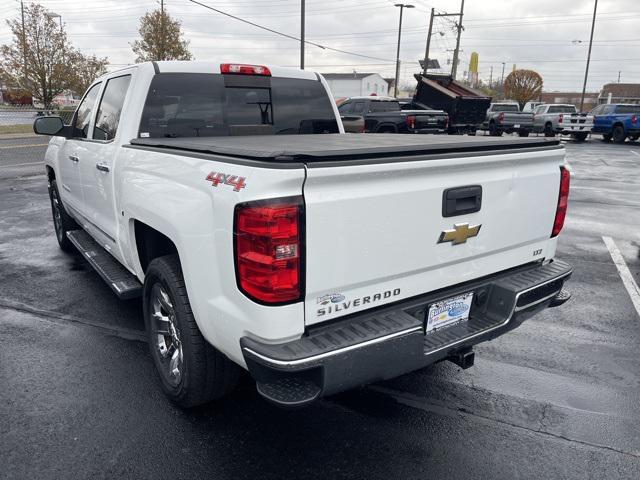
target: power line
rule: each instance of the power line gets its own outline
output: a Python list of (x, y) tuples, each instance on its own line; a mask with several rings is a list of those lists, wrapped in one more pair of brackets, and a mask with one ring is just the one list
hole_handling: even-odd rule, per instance
[[(189, 0), (190, 2), (216, 12), (220, 14), (255, 27), (299, 42), (303, 41), (301, 38), (291, 35), (269, 28), (239, 17), (202, 3), (195, 0)], [(315, 46), (324, 50), (328, 50), (350, 55), (384, 61), (387, 61), (388, 59), (365, 55), (335, 48), (319, 44), (305, 39), (304, 43)]]

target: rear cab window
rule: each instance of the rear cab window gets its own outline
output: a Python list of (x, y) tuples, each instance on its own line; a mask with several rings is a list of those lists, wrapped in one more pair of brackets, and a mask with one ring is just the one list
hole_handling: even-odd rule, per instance
[(576, 113), (577, 111), (575, 107), (576, 106), (562, 105), (556, 105), (554, 106), (550, 106), (548, 112), (549, 113)]
[(230, 75), (199, 73), (160, 73), (153, 77), (142, 114), (139, 133), (140, 138), (165, 138), (221, 136), (267, 134), (307, 134), (338, 133), (339, 129), (333, 108), (332, 102), (322, 84), (318, 80), (242, 75)]
[(617, 107), (616, 105), (615, 113), (620, 114), (639, 114), (640, 112), (640, 105), (618, 105)]

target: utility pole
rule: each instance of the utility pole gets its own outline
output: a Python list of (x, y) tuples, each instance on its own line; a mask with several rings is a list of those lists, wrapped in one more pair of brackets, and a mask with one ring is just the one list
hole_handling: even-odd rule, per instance
[(503, 86), (504, 82), (505, 67), (506, 63), (505, 62), (501, 62), (502, 64), (502, 74), (501, 83)]
[[(434, 8), (432, 8), (431, 13), (427, 38), (425, 54), (425, 64), (423, 70), (423, 74), (427, 74), (429, 57), (431, 36), (433, 35), (432, 31), (433, 23), (435, 17), (452, 17), (459, 16), (457, 44), (456, 49), (454, 55), (454, 65), (452, 68), (452, 75), (455, 80), (455, 73), (457, 56), (459, 51), (460, 38), (460, 34), (462, 27), (461, 22), (463, 13), (461, 8), (461, 11), (457, 13), (444, 13), (436, 14)], [(462, 8), (464, 8), (464, 0), (462, 0)], [(442, 32), (440, 33), (443, 35), (445, 34)]]
[(620, 83), (621, 75), (621, 71), (619, 71), (618, 74), (618, 78), (617, 82), (618, 84)]
[(410, 4), (395, 4), (395, 6), (400, 8), (399, 25), (398, 36), (397, 49), (396, 62), (396, 66), (394, 90), (394, 97), (397, 97), (398, 93), (398, 87), (400, 72), (400, 56), (401, 34), (402, 26), (403, 12), (404, 8), (414, 8), (414, 6)]
[(164, 46), (165, 40), (164, 36), (165, 32), (164, 25), (164, 0), (160, 0), (161, 10), (161, 15), (160, 26), (161, 30), (160, 47), (160, 56), (159, 60), (165, 60), (165, 51)]
[(24, 8), (24, 4), (22, 0), (21, 0), (20, 5), (21, 3), (21, 10), (22, 32), (22, 42), (23, 64), (23, 74), (25, 81), (27, 76), (27, 66), (26, 43), (26, 34), (25, 23)]
[(463, 30), (462, 24), (464, 5), (465, 0), (461, 0), (461, 8), (459, 14), (459, 20), (457, 24), (457, 31), (458, 29), (456, 45), (454, 52), (452, 69), (451, 74), (453, 80), (456, 79), (459, 50), (462, 28)]
[(580, 111), (582, 111), (584, 106), (584, 100), (585, 96), (588, 77), (589, 67), (592, 47), (595, 25), (597, 12), (598, 0), (595, 0), (593, 17), (591, 30), (587, 61), (583, 86), (582, 94), (581, 98)]
[(429, 57), (430, 45), (432, 33), (434, 17), (435, 13), (435, 8), (431, 9), (430, 19), (427, 38), (426, 44), (425, 57), (424, 56), (425, 61), (423, 70), (423, 74), (426, 74), (428, 69)]
[(491, 65), (490, 68), (490, 73), (489, 86), (491, 89), (492, 85), (493, 71), (493, 65)]
[(301, 30), (300, 53), (300, 68), (304, 71), (305, 63), (305, 6), (305, 0), (301, 0)]

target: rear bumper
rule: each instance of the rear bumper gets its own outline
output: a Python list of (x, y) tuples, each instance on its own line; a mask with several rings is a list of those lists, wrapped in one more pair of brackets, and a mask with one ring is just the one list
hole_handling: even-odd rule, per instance
[[(419, 369), (443, 359), (458, 357), (472, 346), (499, 336), (517, 327), (527, 318), (548, 306), (561, 291), (564, 283), (572, 273), (571, 267), (564, 262), (555, 261), (544, 265), (536, 264), (505, 272), (377, 309), (340, 319), (330, 324), (316, 327), (300, 339), (282, 344), (266, 344), (247, 337), (241, 338), (241, 347), (247, 365), (257, 384), (258, 391), (267, 399), (282, 406), (299, 406), (311, 402), (320, 396), (333, 394), (356, 386), (394, 377)], [(425, 334), (424, 319), (431, 303), (471, 291), (475, 294), (469, 320)]]
[(557, 129), (559, 133), (565, 134), (582, 133), (591, 133), (593, 126), (592, 124), (571, 124), (567, 125), (559, 125), (558, 129)]

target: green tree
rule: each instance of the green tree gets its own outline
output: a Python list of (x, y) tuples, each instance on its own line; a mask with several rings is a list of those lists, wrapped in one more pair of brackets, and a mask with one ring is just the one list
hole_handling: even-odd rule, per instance
[(94, 55), (85, 55), (75, 50), (68, 55), (67, 62), (70, 67), (70, 73), (67, 79), (67, 88), (77, 93), (82, 95), (96, 78), (106, 73), (108, 62), (107, 58), (99, 58)]
[(514, 70), (507, 76), (504, 82), (504, 92), (505, 98), (517, 101), (520, 105), (520, 109), (524, 108), (526, 103), (540, 96), (543, 85), (543, 79), (538, 73), (532, 70), (526, 70)]
[(92, 80), (106, 71), (107, 59), (84, 55), (73, 47), (68, 41), (64, 27), (60, 27), (41, 5), (32, 3), (25, 7), (24, 18), (24, 30), (20, 17), (6, 21), (14, 37), (11, 43), (0, 47), (0, 65), (5, 83), (13, 90), (27, 92), (42, 103), (46, 109), (51, 108), (53, 98), (68, 88), (81, 95)]
[(139, 34), (141, 38), (135, 41), (131, 44), (133, 52), (136, 54), (136, 62), (168, 60), (192, 60), (193, 56), (188, 49), (189, 41), (184, 40), (180, 22), (174, 19), (163, 9), (159, 9), (151, 12), (147, 12), (140, 20)]
[(37, 97), (48, 109), (53, 98), (65, 89), (65, 72), (64, 55), (67, 42), (66, 34), (53, 19), (47, 16), (45, 8), (38, 4), (31, 4), (25, 7), (25, 16), (24, 31), (20, 18), (6, 21), (13, 35), (13, 40), (11, 44), (2, 46), (0, 50), (2, 66), (7, 83), (13, 88), (29, 92), (32, 96)]

